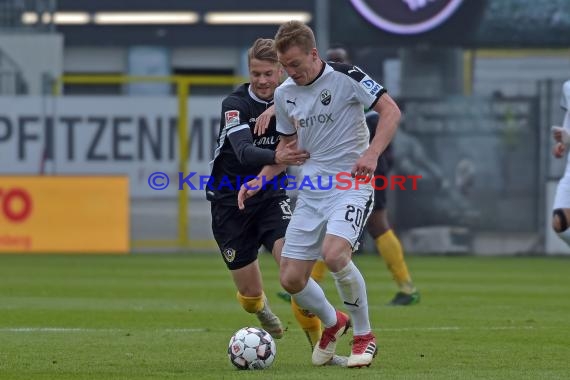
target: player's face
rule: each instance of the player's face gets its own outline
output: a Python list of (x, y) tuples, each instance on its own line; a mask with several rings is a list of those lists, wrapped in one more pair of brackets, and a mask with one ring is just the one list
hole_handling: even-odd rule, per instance
[(253, 92), (260, 99), (268, 101), (273, 99), (275, 89), (279, 84), (279, 80), (281, 76), (281, 71), (280, 64), (256, 59), (251, 59), (249, 66), (250, 85)]
[(278, 53), (279, 61), (287, 73), (297, 85), (305, 85), (314, 80), (320, 69), (320, 59), (317, 50), (314, 48), (309, 51), (309, 53), (306, 52), (298, 46), (291, 46), (289, 49), (282, 53)]

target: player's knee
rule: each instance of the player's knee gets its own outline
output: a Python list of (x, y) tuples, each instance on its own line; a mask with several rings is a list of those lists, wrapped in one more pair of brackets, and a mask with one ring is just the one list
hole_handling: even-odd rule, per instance
[(568, 220), (565, 213), (564, 209), (556, 209), (553, 211), (552, 226), (553, 230), (557, 233), (565, 232), (568, 228)]
[(281, 273), (280, 280), (281, 285), (284, 290), (291, 294), (295, 294), (303, 290), (306, 285), (306, 281), (305, 281), (299, 276), (291, 276), (286, 273)]
[(391, 228), (388, 224), (386, 224), (380, 223), (380, 222), (371, 218), (368, 222), (367, 226), (367, 230), (372, 237), (374, 239), (375, 239), (382, 235)]
[(386, 214), (385, 210), (374, 210), (370, 216), (367, 223), (367, 229), (370, 235), (375, 239), (383, 234), (390, 229), (390, 226)]

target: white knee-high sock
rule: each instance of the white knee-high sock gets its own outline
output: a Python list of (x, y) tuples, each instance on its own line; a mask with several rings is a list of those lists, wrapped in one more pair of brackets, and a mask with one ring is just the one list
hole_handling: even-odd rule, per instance
[(354, 335), (363, 335), (368, 334), (371, 330), (369, 318), (366, 288), (363, 276), (351, 260), (348, 265), (339, 271), (331, 274), (334, 279), (337, 289), (341, 298), (351, 317), (354, 331)]
[(299, 292), (291, 295), (294, 300), (301, 308), (309, 310), (319, 318), (325, 327), (330, 327), (335, 325), (337, 321), (336, 316), (336, 310), (327, 299), (322, 289), (319, 284), (310, 277), (305, 288)]

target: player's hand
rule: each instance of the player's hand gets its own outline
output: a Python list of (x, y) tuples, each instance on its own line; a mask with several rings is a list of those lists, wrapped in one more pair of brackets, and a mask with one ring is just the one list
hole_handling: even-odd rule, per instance
[(568, 145), (570, 144), (570, 136), (567, 129), (563, 127), (557, 126), (553, 126), (551, 127), (552, 135), (553, 137), (556, 142), (559, 142)]
[(303, 150), (296, 149), (296, 140), (285, 145), (285, 147), (276, 151), (275, 160), (276, 164), (281, 164), (299, 166), (305, 163), (306, 160), (310, 158), (310, 155), (307, 151)]
[(352, 177), (362, 176), (372, 178), (376, 169), (378, 158), (373, 154), (366, 151), (363, 156), (361, 156), (353, 166), (351, 172)]
[(275, 107), (273, 104), (272, 106), (266, 109), (261, 115), (256, 118), (256, 121), (254, 129), (254, 134), (258, 136), (263, 135), (266, 131), (269, 125), (271, 118), (275, 116)]
[(238, 199), (237, 197), (238, 204), (238, 208), (241, 210), (245, 209), (245, 200), (246, 200), (257, 194), (263, 185), (261, 179), (256, 178), (249, 181), (245, 184), (242, 185), (238, 193)]
[(561, 142), (557, 142), (554, 146), (552, 152), (554, 157), (557, 158), (562, 158), (564, 155), (566, 151), (566, 146), (565, 144)]

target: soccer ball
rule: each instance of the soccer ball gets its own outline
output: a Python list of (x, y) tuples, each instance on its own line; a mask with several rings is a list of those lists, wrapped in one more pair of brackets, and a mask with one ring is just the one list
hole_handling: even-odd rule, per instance
[(236, 367), (243, 370), (252, 369), (264, 369), (270, 367), (274, 360), (276, 355), (276, 345), (271, 335), (261, 328), (253, 327), (245, 327), (237, 331), (231, 338), (228, 347), (228, 356), (231, 363)]

